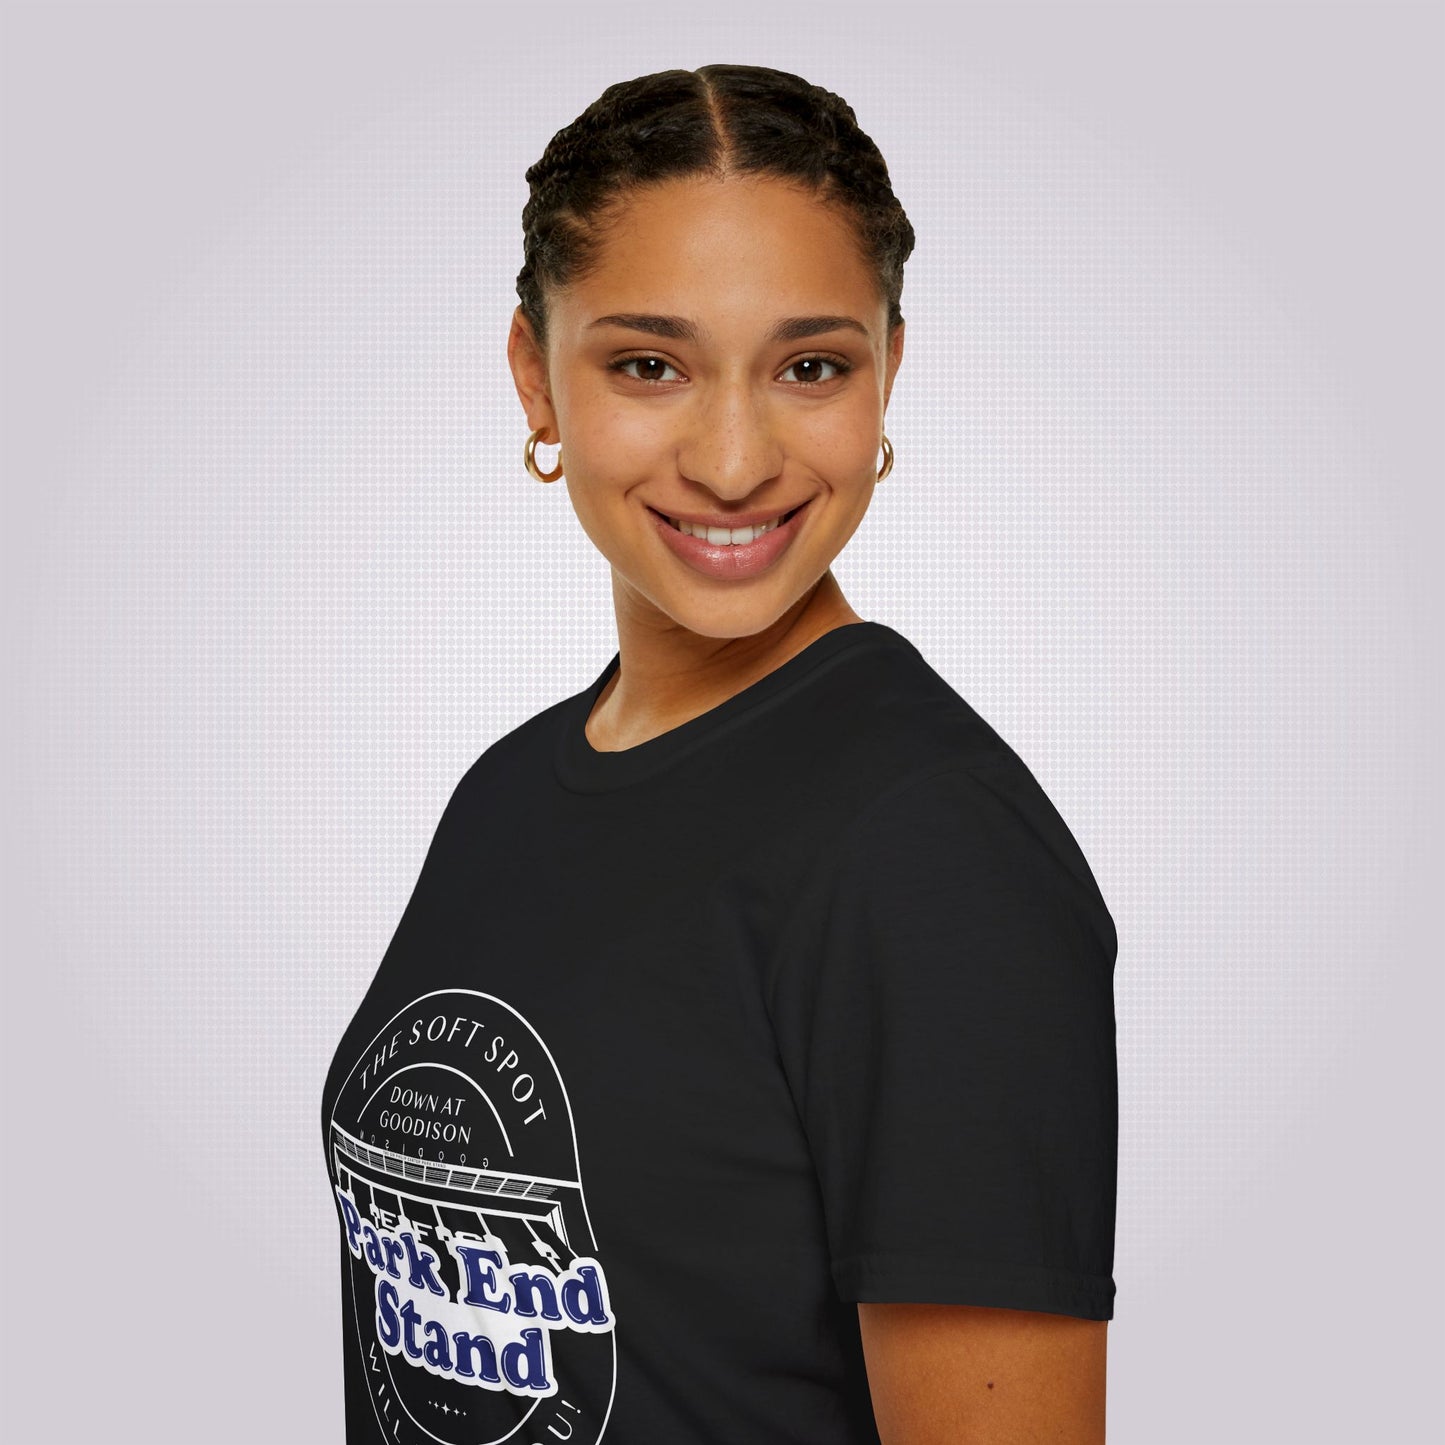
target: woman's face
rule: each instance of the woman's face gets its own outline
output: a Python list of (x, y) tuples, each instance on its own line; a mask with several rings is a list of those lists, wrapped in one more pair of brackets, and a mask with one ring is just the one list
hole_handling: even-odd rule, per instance
[[(518, 309), (507, 349), (530, 425), (560, 443), (569, 495), (584, 530), (614, 568), (617, 605), (713, 638), (752, 635), (772, 624), (818, 582), (859, 524), (875, 487), (886, 403), (902, 353), (902, 324), (887, 336), (887, 307), (842, 215), (796, 186), (770, 178), (669, 180), (632, 196), (610, 222), (599, 263), (590, 275), (549, 298), (550, 355), (543, 363)], [(741, 542), (683, 534), (668, 518), (708, 521)], [(769, 528), (756, 541), (734, 530), (756, 522)]]

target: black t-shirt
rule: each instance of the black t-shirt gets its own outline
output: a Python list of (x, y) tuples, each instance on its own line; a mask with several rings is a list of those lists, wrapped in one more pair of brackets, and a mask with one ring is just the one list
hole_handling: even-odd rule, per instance
[(1117, 1126), (1113, 923), (1080, 848), (1024, 763), (899, 632), (872, 621), (838, 627), (712, 710), (630, 750), (596, 752), (583, 725), (620, 659), (615, 655), (590, 687), (532, 717), (484, 751), (454, 789), (389, 948), (333, 1059), (322, 1097), (323, 1140), (339, 1227), (348, 1443), (615, 1442), (622, 1444), (877, 1445), (855, 1301), (952, 1302), (1112, 1318)]

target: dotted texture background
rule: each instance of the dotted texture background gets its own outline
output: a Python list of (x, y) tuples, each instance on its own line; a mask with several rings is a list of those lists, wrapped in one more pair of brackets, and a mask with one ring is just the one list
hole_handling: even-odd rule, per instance
[(1078, 837), (1117, 921), (1121, 1118), (1116, 1317), (1110, 1328), (1110, 1439), (1118, 1445), (1383, 1445), (1441, 1440), (1440, 1007), (1441, 9), (1437, 6), (634, 7), (10, 5), (3, 18), (5, 790), (4, 1438), (19, 1442), (341, 1442), (341, 1364), (335, 1226), (319, 1142), (319, 1095), (328, 1058), (390, 939), (451, 786), (492, 739), (593, 678), (615, 646), (608, 573), (556, 488), (523, 472), (524, 419), (504, 360), (529, 163), (607, 83), (657, 69), (736, 59), (794, 70), (845, 95), (882, 149), (919, 237), (903, 296), (908, 348), (886, 421), (898, 462), (835, 569), (857, 611), (901, 629), (1026, 759)]

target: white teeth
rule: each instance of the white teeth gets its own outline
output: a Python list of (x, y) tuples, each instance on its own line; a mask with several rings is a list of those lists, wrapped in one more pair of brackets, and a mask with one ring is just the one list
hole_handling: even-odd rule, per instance
[(777, 527), (782, 520), (781, 516), (761, 525), (732, 529), (712, 527), (667, 518), (677, 530), (704, 540), (714, 545), (745, 545)]

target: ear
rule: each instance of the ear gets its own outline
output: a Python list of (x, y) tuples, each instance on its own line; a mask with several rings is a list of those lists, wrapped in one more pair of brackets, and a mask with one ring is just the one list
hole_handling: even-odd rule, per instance
[(895, 377), (903, 356), (906, 322), (900, 321), (893, 329), (889, 337), (884, 382), (884, 408), (886, 409)]
[(541, 442), (553, 446), (561, 439), (551, 397), (547, 358), (538, 342), (531, 324), (519, 305), (514, 311), (507, 341), (507, 357), (517, 391), (527, 419), (529, 430), (544, 428)]

